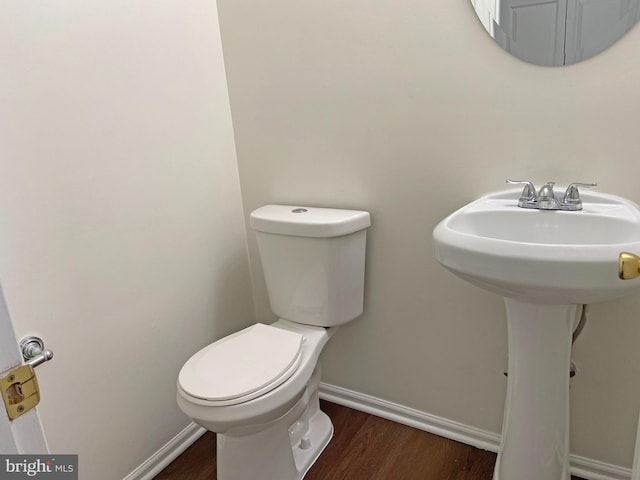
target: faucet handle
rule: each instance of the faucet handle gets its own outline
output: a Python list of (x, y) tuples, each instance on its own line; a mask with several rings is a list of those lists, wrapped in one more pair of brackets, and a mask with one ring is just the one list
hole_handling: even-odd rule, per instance
[(511, 184), (520, 184), (524, 185), (524, 188), (518, 202), (518, 206), (522, 207), (526, 204), (529, 203), (529, 204), (537, 201), (537, 195), (535, 187), (532, 182), (528, 181), (516, 181), (508, 179), (507, 178), (506, 183)]
[(582, 201), (579, 192), (578, 187), (596, 187), (598, 183), (584, 183), (576, 182), (570, 184), (567, 188), (561, 203), (563, 207), (570, 207), (571, 210), (578, 210), (582, 209)]

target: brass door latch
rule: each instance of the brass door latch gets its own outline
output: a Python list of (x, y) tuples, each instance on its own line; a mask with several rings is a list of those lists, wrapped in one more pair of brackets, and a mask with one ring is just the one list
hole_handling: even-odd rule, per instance
[(33, 408), (39, 403), (40, 397), (39, 389), (37, 379), (33, 367), (27, 364), (19, 366), (9, 371), (4, 377), (0, 378), (0, 391), (9, 419), (13, 420), (27, 412)]
[(34, 371), (35, 367), (53, 358), (53, 352), (45, 347), (44, 342), (38, 337), (30, 336), (21, 340), (19, 347), (22, 353), (25, 364), (14, 368), (5, 374), (0, 380), (0, 391), (8, 416), (11, 421), (34, 408), (40, 402), (40, 394), (37, 379)]

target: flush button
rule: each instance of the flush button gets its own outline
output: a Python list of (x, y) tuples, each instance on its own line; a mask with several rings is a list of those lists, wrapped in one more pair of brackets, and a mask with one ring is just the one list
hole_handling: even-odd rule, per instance
[(304, 213), (308, 211), (306, 208), (297, 208), (292, 210), (292, 213)]

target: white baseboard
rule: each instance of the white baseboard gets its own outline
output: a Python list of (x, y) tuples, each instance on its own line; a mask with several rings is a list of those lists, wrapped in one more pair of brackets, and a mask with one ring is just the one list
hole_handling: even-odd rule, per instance
[(151, 480), (182, 453), (205, 433), (207, 430), (193, 423), (191, 423), (141, 465), (122, 480)]
[(320, 397), (331, 402), (345, 406), (406, 425), (482, 449), (497, 452), (500, 441), (500, 435), (456, 422), (374, 397), (321, 382), (319, 390)]
[[(319, 392), (322, 399), (390, 420), (450, 439), (482, 449), (494, 452), (498, 451), (500, 440), (500, 434), (476, 428), (367, 395), (321, 382)], [(608, 464), (576, 455), (570, 455), (571, 474), (590, 480), (631, 480), (631, 469)]]
[[(367, 395), (321, 382), (320, 387), (320, 397), (325, 400), (377, 416), (485, 450), (497, 452), (500, 441), (500, 434), (480, 429)], [(207, 431), (203, 428), (192, 422), (177, 435), (141, 465), (122, 480), (151, 480)], [(632, 473), (629, 469), (571, 454), (571, 474), (590, 480), (640, 480), (638, 476), (631, 478)]]

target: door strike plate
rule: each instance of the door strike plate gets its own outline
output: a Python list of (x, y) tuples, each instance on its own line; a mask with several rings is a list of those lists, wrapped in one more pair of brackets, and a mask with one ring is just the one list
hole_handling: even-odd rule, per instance
[(0, 380), (0, 390), (2, 397), (9, 419), (13, 420), (27, 412), (33, 408), (39, 403), (40, 397), (39, 389), (37, 379), (33, 367), (27, 364), (19, 366), (7, 372)]

